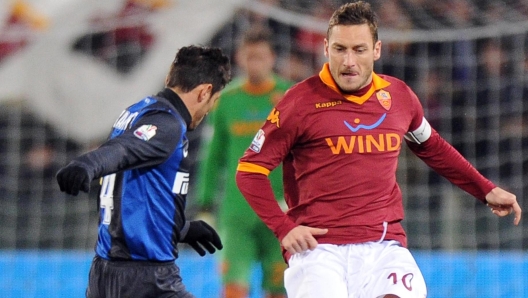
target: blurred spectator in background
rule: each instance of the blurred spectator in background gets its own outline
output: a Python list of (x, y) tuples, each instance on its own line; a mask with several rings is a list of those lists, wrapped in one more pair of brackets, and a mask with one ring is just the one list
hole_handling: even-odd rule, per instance
[(311, 57), (307, 54), (301, 51), (293, 50), (291, 53), (284, 55), (278, 59), (277, 68), (278, 73), (284, 78), (289, 80), (293, 82), (298, 82), (303, 80), (316, 73), (316, 71), (309, 62)]
[(443, 15), (449, 24), (451, 28), (461, 28), (470, 26), (478, 24), (478, 15), (476, 14), (477, 10), (472, 0), (447, 0), (445, 1), (437, 1), (445, 5)]
[(5, 158), (0, 163), (0, 228), (2, 232), (0, 238), (0, 248), (16, 249), (85, 248), (83, 238), (87, 236), (78, 231), (70, 238), (68, 234), (70, 227), (86, 223), (88, 219), (82, 216), (87, 214), (89, 210), (82, 210), (81, 214), (75, 212), (84, 207), (77, 204), (80, 200), (67, 200), (66, 196), (60, 192), (54, 181), (55, 173), (58, 169), (61, 160), (79, 149), (79, 145), (72, 141), (59, 135), (54, 128), (25, 109), (22, 104), (13, 102), (0, 105), (0, 151)]
[[(383, 43), (384, 50), (381, 55), (381, 60), (383, 64), (382, 72), (389, 73), (401, 79), (405, 79), (411, 84), (413, 79), (415, 79), (415, 70), (410, 68), (412, 65), (405, 63), (406, 57), (412, 54), (411, 51), (412, 49), (409, 43), (405, 40), (400, 40), (396, 41), (389, 41)], [(405, 31), (412, 29), (413, 25), (409, 16), (398, 1), (373, 1), (373, 9), (377, 10), (380, 21), (380, 26), (396, 30)], [(412, 72), (410, 76), (410, 71)]]
[(60, 192), (54, 181), (56, 172), (60, 167), (56, 161), (57, 151), (50, 142), (42, 143), (37, 142), (31, 145), (27, 152), (23, 153), (19, 176), (19, 183), (17, 199), (18, 210), (17, 225), (17, 248), (59, 248), (63, 246), (61, 232), (62, 230), (56, 226), (57, 212), (64, 212), (64, 203), (65, 195)]
[[(51, 143), (48, 142), (44, 143), (39, 143), (32, 145), (26, 153), (25, 151), (20, 170), (20, 180), (26, 182), (20, 188), (18, 198), (27, 200), (35, 196), (35, 192), (45, 200), (50, 200), (60, 193), (54, 182), (55, 173), (60, 167), (55, 158), (57, 153), (54, 147)], [(37, 179), (43, 181), (35, 185)], [(35, 186), (41, 189), (34, 190)]]
[[(244, 298), (248, 296), (251, 287), (249, 283), (253, 266), (259, 263), (263, 273), (262, 288), (268, 298), (286, 297), (283, 285), (283, 273), (286, 266), (281, 254), (280, 244), (273, 234), (256, 215), (244, 199), (235, 184), (234, 177), (239, 158), (248, 147), (260, 127), (272, 109), (292, 83), (280, 77), (273, 72), (276, 60), (271, 29), (257, 24), (244, 33), (236, 51), (236, 62), (241, 73), (225, 90), (211, 116), (211, 123), (214, 133), (210, 142), (203, 145), (203, 153), (206, 159), (200, 164), (199, 173), (198, 204), (201, 210), (199, 218), (211, 218), (215, 208), (218, 204), (217, 221), (224, 245), (222, 253), (222, 275), (224, 298)], [(270, 175), (277, 198), (283, 199), (282, 172), (279, 168)], [(220, 185), (225, 185), (225, 189), (221, 189)]]
[(499, 39), (486, 39), (479, 40), (477, 44), (479, 64), (477, 68), (476, 97), (476, 134), (477, 141), (476, 145), (477, 163), (485, 175), (491, 175), (492, 171), (498, 176), (492, 165), (490, 165), (487, 156), (499, 154), (499, 140), (503, 137), (496, 128), (503, 126), (508, 122), (513, 120), (516, 114), (521, 116), (522, 104), (522, 99), (516, 102), (515, 99), (519, 94), (515, 95), (514, 82), (510, 81), (511, 67), (507, 60), (508, 56), (503, 49), (506, 45)]
[[(306, 61), (312, 65), (319, 65), (325, 60), (323, 47), (321, 45), (324, 40), (326, 33), (322, 31), (318, 31), (308, 28), (299, 28), (295, 34), (294, 41), (299, 50), (309, 55), (310, 59)], [(334, 8), (331, 0), (323, 0), (321, 1), (317, 1), (311, 7), (311, 8), (308, 14), (316, 20), (326, 23), (330, 16), (332, 15)]]
[(280, 0), (260, 0), (252, 2), (252, 10), (244, 7), (237, 10), (231, 20), (215, 34), (211, 40), (211, 45), (222, 48), (227, 53), (231, 53), (231, 57), (233, 61), (235, 60), (236, 46), (238, 37), (241, 36), (246, 29), (253, 26), (264, 26), (270, 28), (273, 34), (274, 46), (277, 53), (281, 57), (283, 53), (287, 53), (292, 49), (296, 47), (292, 40), (297, 28), (284, 23), (272, 18), (269, 18), (267, 14), (262, 13), (276, 8), (280, 6)]

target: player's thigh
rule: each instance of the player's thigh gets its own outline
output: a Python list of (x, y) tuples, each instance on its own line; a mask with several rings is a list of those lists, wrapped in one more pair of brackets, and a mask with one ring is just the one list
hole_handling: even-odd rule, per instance
[(121, 262), (118, 264), (95, 257), (90, 270), (88, 288), (85, 296), (91, 298), (116, 297), (135, 297), (140, 298), (145, 297), (176, 298), (195, 298), (192, 294), (187, 291), (183, 283), (178, 266), (174, 263), (162, 264), (146, 264), (136, 265), (141, 262)]
[(88, 284), (86, 291), (86, 298), (94, 298), (105, 297), (105, 293), (104, 291), (105, 285), (103, 284), (104, 280), (104, 267), (103, 260), (97, 257), (95, 257), (92, 262), (89, 273)]
[(259, 255), (259, 260), (261, 264), (263, 273), (262, 286), (263, 289), (270, 293), (285, 293), (284, 284), (284, 272), (287, 267), (282, 255), (282, 252), (279, 241), (271, 231), (262, 222), (256, 229), (255, 239), (258, 243)]
[(222, 276), (224, 283), (231, 282), (239, 284), (247, 285), (250, 279), (252, 266), (257, 257), (257, 245), (251, 234), (251, 226), (243, 226), (228, 222), (223, 223), (221, 234), (222, 234), (223, 249), (221, 250)]
[(344, 298), (348, 298), (346, 278), (346, 260), (340, 255), (335, 253), (330, 249), (325, 249), (332, 247), (325, 245), (318, 245), (316, 249), (293, 255), (288, 262), (289, 266), (285, 272), (285, 276), (284, 280), (288, 298), (316, 298), (321, 297)]
[(376, 264), (372, 270), (371, 281), (366, 292), (365, 298), (376, 297), (382, 297), (387, 294), (393, 294), (403, 298), (425, 298), (427, 292), (424, 278), (414, 258), (408, 249), (397, 245), (388, 245), (378, 257)]

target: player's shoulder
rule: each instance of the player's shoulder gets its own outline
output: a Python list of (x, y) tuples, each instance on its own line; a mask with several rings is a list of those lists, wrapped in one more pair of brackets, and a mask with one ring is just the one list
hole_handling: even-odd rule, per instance
[(291, 86), (286, 93), (287, 96), (293, 98), (299, 98), (310, 95), (313, 96), (316, 90), (315, 89), (319, 88), (323, 85), (320, 79), (316, 74), (302, 81), (296, 83)]
[(417, 96), (410, 86), (407, 83), (400, 79), (392, 76), (387, 75), (383, 75), (377, 74), (380, 78), (390, 83), (388, 87), (382, 89), (388, 92), (392, 95), (393, 101), (395, 100), (401, 103), (407, 103), (412, 105), (420, 101)]
[(149, 109), (155, 109), (159, 107), (160, 105), (159, 101), (161, 100), (156, 96), (152, 95), (151, 96), (147, 96), (138, 101), (135, 102), (128, 106), (125, 110), (129, 113), (139, 113)]
[(166, 98), (159, 95), (153, 95), (147, 96), (142, 99), (129, 107), (127, 110), (131, 117), (135, 119), (143, 118), (147, 117), (152, 121), (160, 121), (166, 123), (175, 122), (178, 126), (182, 118), (181, 113), (176, 106), (175, 106)]
[(166, 98), (159, 96), (150, 96), (143, 99), (144, 103), (150, 103), (143, 108), (148, 111), (152, 111), (167, 112), (173, 114), (173, 112), (177, 111), (176, 107)]
[(376, 73), (380, 78), (390, 83), (392, 88), (404, 89), (408, 89), (409, 87), (406, 82), (396, 77), (384, 74), (380, 74)]

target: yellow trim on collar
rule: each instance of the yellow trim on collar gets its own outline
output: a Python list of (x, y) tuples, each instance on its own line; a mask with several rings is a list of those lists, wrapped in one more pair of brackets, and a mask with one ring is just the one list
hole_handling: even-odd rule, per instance
[(319, 76), (323, 83), (350, 101), (358, 104), (362, 104), (368, 100), (372, 96), (375, 91), (388, 87), (391, 83), (378, 76), (376, 73), (372, 72), (372, 81), (373, 83), (370, 88), (364, 95), (359, 97), (354, 95), (346, 95), (342, 93), (337, 85), (334, 80), (329, 69), (329, 64), (325, 63), (321, 71), (320, 70)]

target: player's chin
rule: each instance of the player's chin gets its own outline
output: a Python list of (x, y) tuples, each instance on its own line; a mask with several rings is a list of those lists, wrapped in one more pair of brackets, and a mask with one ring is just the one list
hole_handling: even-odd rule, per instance
[(341, 84), (340, 87), (341, 91), (345, 94), (353, 94), (359, 90), (359, 85), (355, 84)]
[(360, 82), (358, 82), (357, 77), (352, 78), (345, 77), (341, 77), (341, 79), (339, 83), (339, 87), (343, 93), (348, 94), (354, 93), (356, 92), (362, 87)]

